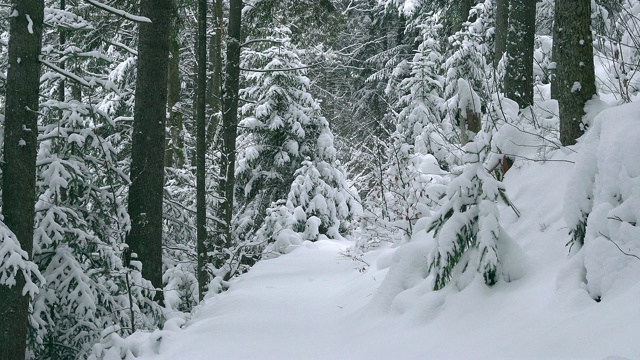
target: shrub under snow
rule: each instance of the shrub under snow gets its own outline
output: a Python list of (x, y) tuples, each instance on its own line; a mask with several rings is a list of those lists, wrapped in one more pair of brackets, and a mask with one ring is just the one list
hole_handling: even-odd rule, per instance
[(598, 299), (617, 289), (626, 288), (640, 279), (640, 260), (635, 256), (640, 256), (640, 228), (637, 224), (640, 220), (640, 149), (637, 144), (640, 139), (640, 120), (637, 115), (640, 111), (640, 103), (632, 103), (606, 110), (596, 117), (593, 124), (581, 142), (581, 146), (573, 177), (568, 187), (564, 205), (565, 219), (572, 237), (570, 244), (577, 248), (584, 260), (583, 265), (586, 272), (585, 282), (592, 297)]

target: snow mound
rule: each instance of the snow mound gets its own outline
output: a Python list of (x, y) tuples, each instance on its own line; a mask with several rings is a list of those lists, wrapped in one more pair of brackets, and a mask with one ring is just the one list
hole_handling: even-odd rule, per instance
[(572, 179), (568, 187), (564, 204), (565, 219), (572, 235), (572, 245), (580, 247), (584, 260), (582, 265), (586, 271), (584, 280), (592, 297), (596, 299), (625, 290), (640, 281), (640, 228), (637, 224), (640, 220), (640, 149), (637, 145), (640, 141), (640, 103), (631, 103), (605, 110), (595, 117), (592, 126), (582, 140), (579, 154)]

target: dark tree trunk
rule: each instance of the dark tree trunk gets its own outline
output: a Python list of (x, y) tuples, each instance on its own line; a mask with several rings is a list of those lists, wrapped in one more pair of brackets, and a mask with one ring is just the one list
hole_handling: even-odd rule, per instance
[(205, 164), (206, 152), (206, 99), (207, 91), (206, 87), (207, 81), (207, 50), (206, 46), (207, 14), (207, 0), (198, 0), (198, 43), (197, 54), (198, 68), (197, 91), (197, 119), (196, 117), (197, 137), (196, 151), (197, 159), (196, 164), (197, 168), (196, 201), (197, 214), (196, 218), (197, 222), (197, 236), (198, 270), (197, 274), (198, 278), (199, 300), (202, 301), (205, 292), (208, 279), (206, 268), (207, 258), (207, 251), (205, 243), (207, 237), (206, 226), (205, 182), (206, 172)]
[(183, 122), (182, 110), (174, 107), (180, 102), (181, 91), (180, 74), (180, 46), (178, 40), (178, 32), (175, 26), (172, 30), (169, 42), (169, 50), (170, 56), (168, 70), (168, 83), (167, 106), (169, 114), (168, 125), (169, 126), (168, 143), (167, 149), (165, 149), (165, 167), (171, 167), (182, 168), (184, 165), (183, 138), (182, 134)]
[[(3, 190), (2, 207), (5, 225), (16, 235), (22, 249), (31, 257), (33, 246), (33, 239), (36, 174), (37, 125), (39, 98), (40, 63), (38, 58), (41, 52), (44, 9), (44, 0), (21, 0), (13, 2), (17, 16), (10, 16), (10, 37), (8, 47), (9, 66), (6, 83), (4, 138), (4, 158), (2, 182)], [(17, 279), (17, 284), (11, 287), (0, 285), (0, 359), (25, 359), (28, 324), (28, 312), (29, 298), (21, 294), (26, 281), (20, 274)]]
[(213, 0), (213, 19), (215, 32), (211, 39), (209, 51), (209, 61), (211, 65), (211, 75), (208, 79), (207, 91), (208, 93), (207, 100), (208, 104), (212, 111), (212, 118), (208, 125), (207, 136), (207, 148), (214, 146), (215, 136), (219, 124), (220, 114), (222, 107), (222, 101), (221, 97), (222, 87), (222, 65), (223, 61), (222, 54), (222, 40), (224, 32), (224, 24), (222, 0)]
[(449, 2), (445, 15), (444, 26), (444, 33), (445, 37), (454, 35), (457, 31), (461, 30), (463, 24), (468, 20), (471, 7), (475, 4), (475, 0), (457, 0)]
[[(63, 77), (58, 84), (57, 95), (58, 101), (65, 102), (66, 98), (65, 93), (66, 82)], [(62, 49), (66, 43), (66, 30), (62, 27), (58, 30), (59, 38), (59, 44), (61, 48), (61, 51), (65, 51)], [(65, 11), (66, 5), (66, 0), (60, 0), (60, 9)], [(63, 111), (61, 108), (58, 112), (58, 116), (61, 121), (63, 116)], [(60, 69), (65, 69), (65, 62), (63, 60), (59, 65)]]
[(217, 224), (216, 245), (222, 248), (231, 247), (231, 224), (233, 212), (233, 208), (235, 177), (234, 173), (236, 154), (237, 121), (240, 65), (240, 45), (242, 0), (230, 0), (227, 52), (225, 71), (225, 78), (223, 96), (223, 108), (222, 151), (220, 169), (219, 194), (224, 197), (219, 205), (218, 212), (219, 219), (223, 222)]
[(555, 77), (552, 83), (553, 94), (558, 99), (560, 120), (560, 140), (563, 145), (570, 145), (575, 144), (577, 138), (583, 134), (584, 130), (582, 123), (585, 103), (596, 94), (591, 26), (591, 0), (564, 0), (555, 2), (554, 44), (554, 52), (553, 57), (557, 67)]
[(504, 82), (504, 88), (505, 96), (517, 102), (521, 109), (533, 104), (533, 55), (535, 27), (536, 2), (531, 0), (509, 0), (510, 8), (506, 46), (507, 60)]
[[(131, 179), (128, 208), (131, 224), (131, 229), (126, 240), (132, 253), (136, 253), (143, 266), (142, 273), (145, 278), (151, 281), (155, 288), (162, 288), (162, 208), (163, 202), (165, 133), (168, 75), (170, 20), (173, 7), (172, 0), (142, 0), (140, 4), (141, 14), (151, 19), (152, 23), (140, 23), (135, 99), (132, 147)], [(162, 291), (155, 295), (159, 301), (163, 302)]]
[(509, 0), (496, 0), (496, 4), (495, 45), (494, 62), (494, 66), (497, 66), (505, 52), (506, 47), (508, 26), (509, 16)]

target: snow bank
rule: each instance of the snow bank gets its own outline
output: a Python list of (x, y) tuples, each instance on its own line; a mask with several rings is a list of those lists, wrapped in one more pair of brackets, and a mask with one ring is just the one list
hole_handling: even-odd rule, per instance
[(640, 280), (640, 229), (637, 225), (640, 220), (640, 140), (640, 103), (631, 103), (602, 111), (593, 121), (593, 125), (581, 141), (579, 155), (571, 182), (568, 188), (564, 204), (565, 219), (573, 237), (573, 245), (582, 246), (581, 251), (584, 257), (583, 265), (586, 271), (585, 280), (589, 293), (596, 299), (626, 290)]

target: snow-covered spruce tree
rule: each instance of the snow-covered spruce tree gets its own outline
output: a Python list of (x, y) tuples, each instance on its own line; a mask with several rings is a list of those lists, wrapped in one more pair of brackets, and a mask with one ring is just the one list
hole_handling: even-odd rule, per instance
[(462, 30), (458, 31), (448, 39), (451, 46), (444, 62), (445, 76), (445, 84), (443, 112), (443, 126), (445, 130), (450, 129), (451, 133), (448, 138), (450, 142), (463, 145), (474, 137), (481, 129), (482, 110), (484, 106), (483, 100), (488, 98), (489, 88), (487, 80), (490, 74), (487, 59), (493, 59), (492, 47), (493, 9), (493, 0), (487, 0), (474, 6), (469, 13), (469, 20), (463, 26)]
[(499, 211), (496, 205), (498, 201), (507, 202), (503, 185), (489, 174), (483, 164), (487, 143), (482, 140), (465, 144), (464, 166), (461, 174), (450, 182), (440, 209), (435, 212), (427, 231), (433, 232), (435, 247), (430, 253), (427, 261), (429, 272), (434, 278), (434, 290), (440, 290), (457, 277), (466, 272), (477, 272), (482, 275), (486, 284), (492, 286), (498, 281), (502, 272), (498, 246), (508, 238), (499, 223)]
[(437, 198), (430, 197), (428, 188), (432, 182), (439, 183), (441, 171), (438, 162), (447, 166), (447, 154), (455, 154), (455, 149), (450, 149), (442, 131), (439, 109), (442, 104), (442, 77), (438, 75), (441, 64), (437, 34), (438, 29), (433, 14), (416, 17), (416, 23), (420, 23), (420, 44), (412, 60), (401, 66), (409, 68), (409, 75), (399, 83), (399, 91), (402, 95), (398, 102), (398, 108), (402, 109), (397, 116), (397, 126), (392, 138), (387, 169), (384, 175), (385, 179), (381, 183), (384, 189), (389, 212), (387, 219), (379, 219), (389, 227), (403, 230), (408, 239), (411, 235), (413, 223), (418, 219), (430, 214), (429, 208), (435, 205)]
[[(262, 225), (266, 209), (275, 201), (288, 198), (290, 190), (298, 177), (310, 167), (319, 167), (323, 173), (321, 179), (311, 175), (312, 183), (305, 183), (307, 193), (321, 186), (320, 181), (331, 187), (344, 186), (344, 175), (335, 174), (336, 151), (333, 146), (333, 138), (328, 123), (321, 113), (321, 108), (309, 92), (310, 81), (299, 58), (298, 49), (287, 39), (288, 29), (280, 28), (268, 39), (270, 45), (263, 50), (246, 51), (243, 56), (246, 67), (267, 70), (247, 75), (248, 86), (242, 91), (242, 97), (251, 101), (241, 109), (244, 117), (240, 124), (241, 134), (238, 141), (240, 150), (238, 158), (237, 175), (238, 202), (239, 208), (237, 235), (242, 239), (256, 231)], [(334, 227), (333, 222), (325, 218), (322, 225), (325, 233)], [(300, 200), (296, 206), (308, 207), (307, 200)], [(348, 214), (339, 214), (340, 221), (345, 220)], [(311, 163), (303, 165), (304, 159), (310, 159)], [(329, 235), (337, 236), (337, 230)], [(318, 213), (321, 218), (327, 214)]]
[[(256, 237), (258, 241), (264, 241), (270, 243), (263, 252), (269, 256), (289, 252), (302, 241), (317, 241), (321, 235), (334, 239), (349, 231), (354, 220), (363, 212), (356, 190), (348, 185), (344, 170), (335, 160), (331, 161), (317, 159), (313, 161), (308, 159), (303, 161), (302, 165), (295, 173), (295, 179), (291, 185), (286, 201), (276, 202), (267, 212), (267, 220), (258, 231)], [(327, 136), (318, 139), (319, 143), (323, 142), (332, 149), (332, 137)]]
[(123, 191), (128, 180), (121, 170), (110, 134), (118, 133), (114, 123), (94, 106), (84, 104), (77, 101), (61, 102), (50, 100), (44, 104), (45, 121), (50, 118), (56, 122), (43, 124), (38, 155), (39, 178), (38, 185), (39, 198), (36, 204), (36, 229), (34, 239), (34, 259), (46, 281), (34, 302), (34, 324), (40, 325), (43, 330), (32, 332), (31, 349), (37, 358), (48, 359), (86, 357), (94, 343), (98, 342), (102, 331), (115, 324), (127, 334), (140, 327), (155, 327), (160, 316), (160, 309), (152, 300), (152, 285), (140, 276), (139, 270), (126, 269), (122, 262), (122, 253), (126, 248), (122, 240), (129, 220), (123, 202)]
[(327, 120), (322, 116), (320, 106), (309, 92), (310, 81), (306, 74), (305, 65), (300, 61), (299, 50), (289, 41), (287, 28), (278, 28), (268, 39), (268, 46), (261, 50), (246, 51), (243, 56), (246, 67), (264, 70), (247, 75), (248, 86), (242, 91), (242, 97), (251, 101), (241, 109), (244, 117), (240, 124), (241, 130), (237, 172), (237, 204), (239, 208), (236, 232), (241, 241), (248, 239), (258, 230), (257, 242), (270, 242), (274, 240), (273, 229), (265, 228), (264, 219), (274, 217), (267, 213), (267, 208), (279, 200), (286, 201), (288, 211), (301, 215), (293, 226), (292, 231), (301, 232), (307, 222), (312, 229), (306, 239), (314, 240), (321, 234), (336, 238), (349, 227), (349, 222), (359, 207), (357, 195), (348, 188), (343, 169), (338, 165), (332, 135)]
[(446, 136), (441, 126), (440, 114), (438, 110), (443, 104), (442, 94), (444, 78), (440, 74), (443, 59), (440, 50), (440, 45), (437, 34), (440, 26), (436, 23), (436, 14), (427, 14), (417, 18), (420, 30), (420, 42), (412, 60), (408, 63), (409, 75), (399, 83), (399, 88), (401, 95), (398, 104), (399, 110), (396, 132), (401, 136), (403, 141), (420, 149), (422, 154), (433, 153), (444, 166), (448, 163), (446, 153), (456, 152), (454, 150), (447, 148), (445, 141)]
[(308, 92), (309, 80), (306, 76), (297, 49), (288, 39), (288, 28), (275, 29), (273, 36), (266, 38), (266, 47), (243, 51), (243, 68), (262, 69), (267, 72), (254, 72), (246, 75), (246, 86), (241, 92), (241, 97), (250, 101), (241, 108), (243, 118), (239, 124), (240, 130), (238, 141), (239, 152), (236, 173), (237, 201), (240, 207), (240, 213), (237, 231), (240, 238), (252, 233), (262, 225), (262, 218), (265, 210), (274, 201), (285, 198), (294, 173), (304, 159), (312, 155), (317, 150), (314, 142), (323, 126), (329, 126), (320, 113), (319, 105)]

